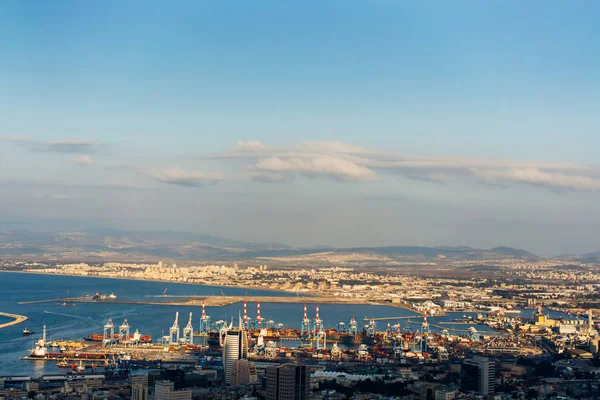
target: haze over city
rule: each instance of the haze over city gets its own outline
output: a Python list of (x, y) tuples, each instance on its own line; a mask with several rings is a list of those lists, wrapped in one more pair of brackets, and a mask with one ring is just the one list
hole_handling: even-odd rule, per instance
[(388, 2), (304, 2), (292, 5), (275, 2), (179, 2), (172, 8), (160, 2), (6, 2), (0, 6), (0, 34), (4, 39), (0, 72), (0, 228), (38, 231), (110, 228), (199, 232), (254, 242), (278, 241), (293, 246), (467, 245), (484, 248), (507, 245), (545, 256), (598, 251), (600, 169), (596, 150), (600, 144), (598, 25), (599, 6), (592, 1), (565, 5), (558, 2), (479, 2), (459, 7), (456, 3)]

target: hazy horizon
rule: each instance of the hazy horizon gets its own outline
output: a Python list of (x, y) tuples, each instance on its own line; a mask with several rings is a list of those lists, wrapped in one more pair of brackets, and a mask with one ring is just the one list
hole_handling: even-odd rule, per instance
[(0, 5), (0, 33), (7, 39), (0, 70), (0, 229), (53, 230), (111, 227), (122, 229), (187, 231), (255, 242), (279, 242), (298, 247), (321, 245), (340, 247), (403, 245), (435, 246), (516, 247), (543, 256), (600, 251), (597, 229), (600, 224), (600, 165), (596, 150), (600, 145), (600, 54), (597, 50), (599, 3), (510, 2), (495, 1), (465, 4), (311, 1), (293, 5), (270, 1), (257, 3), (149, 2), (86, 2), (64, 0), (49, 2), (7, 2)]
[[(128, 233), (132, 232), (139, 233), (188, 234), (192, 235), (212, 236), (218, 239), (224, 239), (230, 241), (237, 241), (249, 244), (255, 244), (262, 245), (273, 244), (284, 245), (291, 249), (323, 249), (374, 248), (397, 247), (423, 247), (427, 248), (444, 247), (469, 247), (474, 249), (489, 250), (502, 247), (512, 248), (518, 250), (523, 250), (544, 258), (549, 258), (568, 255), (578, 256), (591, 253), (596, 253), (597, 249), (579, 253), (560, 253), (538, 254), (526, 248), (521, 248), (513, 246), (508, 246), (501, 243), (493, 245), (483, 246), (478, 246), (461, 243), (449, 244), (445, 243), (439, 244), (401, 243), (373, 244), (368, 245), (362, 244), (356, 244), (351, 246), (339, 245), (336, 246), (325, 243), (320, 243), (309, 245), (296, 245), (275, 240), (264, 240), (260, 241), (252, 238), (233, 237), (218, 235), (208, 232), (204, 232), (183, 230), (147, 229), (119, 228), (102, 226), (86, 227), (72, 225), (65, 221), (54, 221), (49, 225), (34, 223), (29, 224), (21, 220), (14, 224), (9, 221), (4, 220), (0, 220), (0, 231), (15, 232), (56, 234), (86, 232), (92, 234), (105, 231), (109, 236), (113, 233)], [(56, 227), (62, 227), (65, 229), (59, 229)]]

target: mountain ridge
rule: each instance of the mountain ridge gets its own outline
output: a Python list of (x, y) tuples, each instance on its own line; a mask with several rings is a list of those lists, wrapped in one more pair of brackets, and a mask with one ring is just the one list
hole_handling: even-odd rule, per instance
[(542, 259), (536, 255), (527, 251), (505, 246), (499, 246), (489, 249), (480, 249), (467, 246), (383, 246), (339, 247), (321, 246), (306, 248), (295, 248), (277, 242), (265, 243), (257, 243), (228, 239), (212, 235), (187, 232), (122, 230), (109, 228), (99, 228), (76, 231), (45, 232), (17, 231), (0, 230), (0, 256), (4, 258), (16, 257), (49, 258), (96, 259), (100, 260), (121, 259), (145, 259), (218, 260), (229, 261), (255, 259), (276, 259), (304, 257), (319, 254), (335, 254), (346, 258), (359, 259), (383, 259), (392, 261), (419, 262), (433, 260), (483, 260), (508, 258), (515, 259)]

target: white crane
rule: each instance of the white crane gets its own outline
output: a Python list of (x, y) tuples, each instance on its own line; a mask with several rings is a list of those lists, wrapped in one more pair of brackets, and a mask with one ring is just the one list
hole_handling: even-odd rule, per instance
[(109, 319), (106, 325), (104, 325), (103, 334), (103, 344), (111, 344), (114, 338), (114, 324), (111, 317)]
[(194, 333), (193, 329), (192, 316), (192, 312), (190, 312), (189, 317), (188, 323), (187, 324), (183, 331), (184, 338), (188, 344), (193, 345), (193, 339)]
[(319, 350), (323, 350), (327, 348), (326, 343), (326, 333), (323, 324), (321, 324), (318, 331), (315, 336), (316, 340), (316, 349)]
[[(169, 333), (169, 340), (170, 344), (177, 343), (179, 342), (180, 336), (180, 329), (178, 323), (178, 318), (179, 314), (180, 313), (176, 312), (175, 320), (173, 325), (170, 328)], [(175, 337), (175, 340), (172, 339)]]
[(130, 335), (130, 326), (128, 323), (127, 319), (125, 318), (123, 322), (119, 327), (119, 341), (122, 343), (129, 341)]

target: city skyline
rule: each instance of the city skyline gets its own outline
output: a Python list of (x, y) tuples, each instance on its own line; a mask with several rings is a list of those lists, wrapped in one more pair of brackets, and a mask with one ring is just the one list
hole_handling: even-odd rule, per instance
[(461, 4), (360, 4), (307, 2), (291, 7), (269, 2), (260, 5), (184, 2), (178, 7), (155, 1), (144, 7), (135, 2), (101, 4), (60, 1), (47, 4), (6, 3), (0, 6), (0, 33), (11, 39), (0, 67), (0, 186), (0, 229), (73, 230), (97, 227), (198, 232), (255, 242), (279, 241), (294, 246), (465, 245), (482, 248), (506, 245), (545, 256), (600, 251), (595, 234), (599, 221), (600, 169), (594, 150), (600, 143), (600, 120), (594, 106), (598, 101), (600, 58), (596, 51), (598, 5), (590, 3), (565, 6), (555, 2)]

